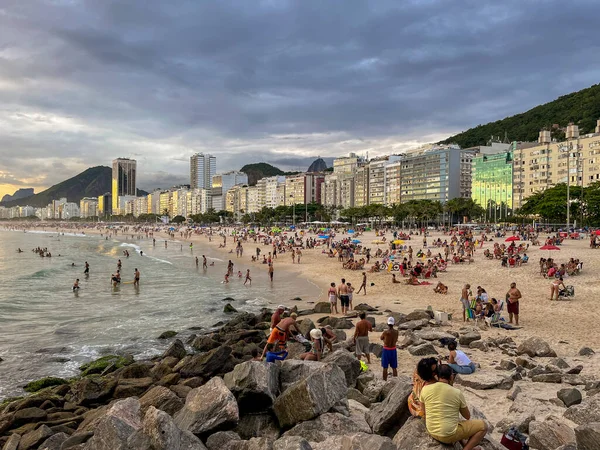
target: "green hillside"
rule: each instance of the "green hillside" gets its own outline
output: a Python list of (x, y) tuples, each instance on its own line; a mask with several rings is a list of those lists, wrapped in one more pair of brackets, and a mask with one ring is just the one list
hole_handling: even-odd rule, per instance
[[(578, 125), (580, 134), (594, 133), (597, 119), (600, 119), (600, 85), (597, 84), (577, 92), (562, 96), (551, 102), (536, 107), (526, 112), (483, 125), (479, 125), (440, 142), (444, 144), (456, 143), (463, 148), (486, 144), (491, 136), (497, 136), (504, 137), (505, 133), (510, 141), (537, 141), (539, 131), (543, 128), (550, 129), (554, 123), (564, 128), (570, 121)], [(564, 131), (557, 129), (552, 131), (552, 136), (560, 140), (564, 138)]]
[(34, 195), (20, 199), (2, 203), (0, 205), (8, 207), (15, 206), (23, 206), (27, 205), (37, 207), (41, 207), (45, 206), (54, 200), (65, 197), (71, 202), (78, 202), (84, 197), (94, 197), (111, 191), (111, 185), (112, 169), (105, 166), (96, 166), (88, 169), (74, 177), (53, 186), (46, 190)]
[(248, 179), (249, 185), (253, 186), (257, 184), (255, 183), (262, 178), (280, 175), (284, 175), (286, 173), (278, 168), (267, 163), (262, 162), (260, 163), (248, 164), (242, 167), (240, 171), (245, 173), (248, 175)]

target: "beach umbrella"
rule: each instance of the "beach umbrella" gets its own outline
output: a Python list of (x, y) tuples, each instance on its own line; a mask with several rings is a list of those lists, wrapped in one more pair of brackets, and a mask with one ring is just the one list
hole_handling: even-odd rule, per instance
[(554, 245), (545, 245), (541, 247), (540, 246), (540, 250), (546, 250), (551, 251), (556, 250), (560, 250), (560, 248)]
[(318, 238), (323, 239), (327, 239), (331, 236), (325, 235), (319, 235)]
[(348, 230), (347, 233), (349, 234), (353, 234), (355, 231), (351, 229), (352, 230)]
[(361, 241), (357, 239), (355, 239), (351, 241), (353, 244), (357, 244), (361, 243)]
[(507, 242), (518, 241), (520, 240), (520, 237), (518, 236), (511, 236), (504, 240)]
[(394, 241), (393, 240), (393, 244), (400, 245), (400, 244), (404, 244), (404, 241), (399, 239)]
[(600, 229), (598, 230), (596, 230), (595, 233), (596, 235), (600, 235)]

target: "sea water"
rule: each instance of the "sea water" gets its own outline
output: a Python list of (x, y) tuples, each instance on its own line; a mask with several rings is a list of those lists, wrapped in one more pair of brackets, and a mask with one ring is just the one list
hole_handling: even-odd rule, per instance
[[(233, 297), (232, 305), (240, 311), (256, 312), (262, 307), (272, 307), (280, 303), (293, 305), (292, 297), (313, 298), (319, 293), (315, 285), (276, 269), (273, 286), (268, 280), (266, 265), (250, 262), (250, 250), (240, 260), (231, 255), (235, 273), (228, 284), (222, 283), (227, 267), (227, 257), (197, 242), (191, 251), (188, 243), (170, 240), (165, 248), (164, 239), (157, 239), (154, 246), (151, 239), (121, 241), (96, 235), (68, 234), (45, 232), (0, 231), (0, 359), (0, 399), (24, 393), (21, 387), (29, 381), (47, 376), (69, 377), (77, 375), (81, 364), (106, 354), (129, 353), (140, 359), (160, 354), (171, 342), (157, 339), (164, 330), (175, 330), (183, 340), (198, 331), (189, 328), (201, 327), (206, 330), (217, 322), (232, 317), (222, 312), (226, 297)], [(116, 272), (119, 258), (122, 262), (122, 284), (114, 289), (109, 277)], [(247, 268), (251, 268), (252, 286), (243, 286), (244, 277), (237, 278), (238, 269), (244, 274)], [(38, 247), (47, 248), (53, 257), (42, 257), (30, 250)], [(140, 287), (131, 284), (135, 268), (141, 272)], [(202, 253), (215, 265), (204, 271), (202, 267)], [(72, 286), (78, 277), (81, 289), (73, 293)], [(86, 260), (90, 266), (89, 276), (83, 275)], [(199, 268), (195, 263), (195, 256), (199, 257)], [(122, 255), (125, 250), (129, 251), (129, 257)], [(19, 247), (24, 253), (16, 253)]]

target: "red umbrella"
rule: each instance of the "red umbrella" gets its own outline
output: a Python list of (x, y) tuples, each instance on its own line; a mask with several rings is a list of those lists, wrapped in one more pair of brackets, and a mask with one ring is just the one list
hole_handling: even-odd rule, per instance
[(595, 233), (596, 235), (600, 235), (600, 229), (598, 230), (596, 230)]
[(555, 250), (560, 250), (560, 248), (556, 246), (552, 245), (545, 245), (541, 247), (540, 246), (540, 250), (550, 250), (548, 251)]
[(518, 236), (511, 236), (509, 237), (504, 241), (508, 242), (515, 241), (519, 241), (520, 239), (520, 237)]

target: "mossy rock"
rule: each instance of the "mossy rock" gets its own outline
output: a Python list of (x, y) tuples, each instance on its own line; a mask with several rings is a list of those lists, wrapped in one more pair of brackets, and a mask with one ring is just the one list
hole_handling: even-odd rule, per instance
[(174, 337), (178, 334), (176, 331), (170, 330), (162, 333), (158, 338), (159, 339), (169, 339)]
[(239, 312), (229, 303), (227, 303), (224, 307), (223, 312), (226, 313), (232, 313)]
[(41, 379), (30, 382), (24, 386), (24, 390), (31, 393), (39, 391), (42, 389), (49, 387), (61, 385), (68, 384), (68, 381), (64, 379), (56, 377), (46, 377)]
[(107, 355), (85, 364), (81, 365), (79, 368), (82, 372), (82, 376), (85, 376), (93, 374), (101, 374), (104, 370), (110, 366), (113, 366), (115, 370), (130, 364), (133, 363), (133, 357), (129, 356)]

